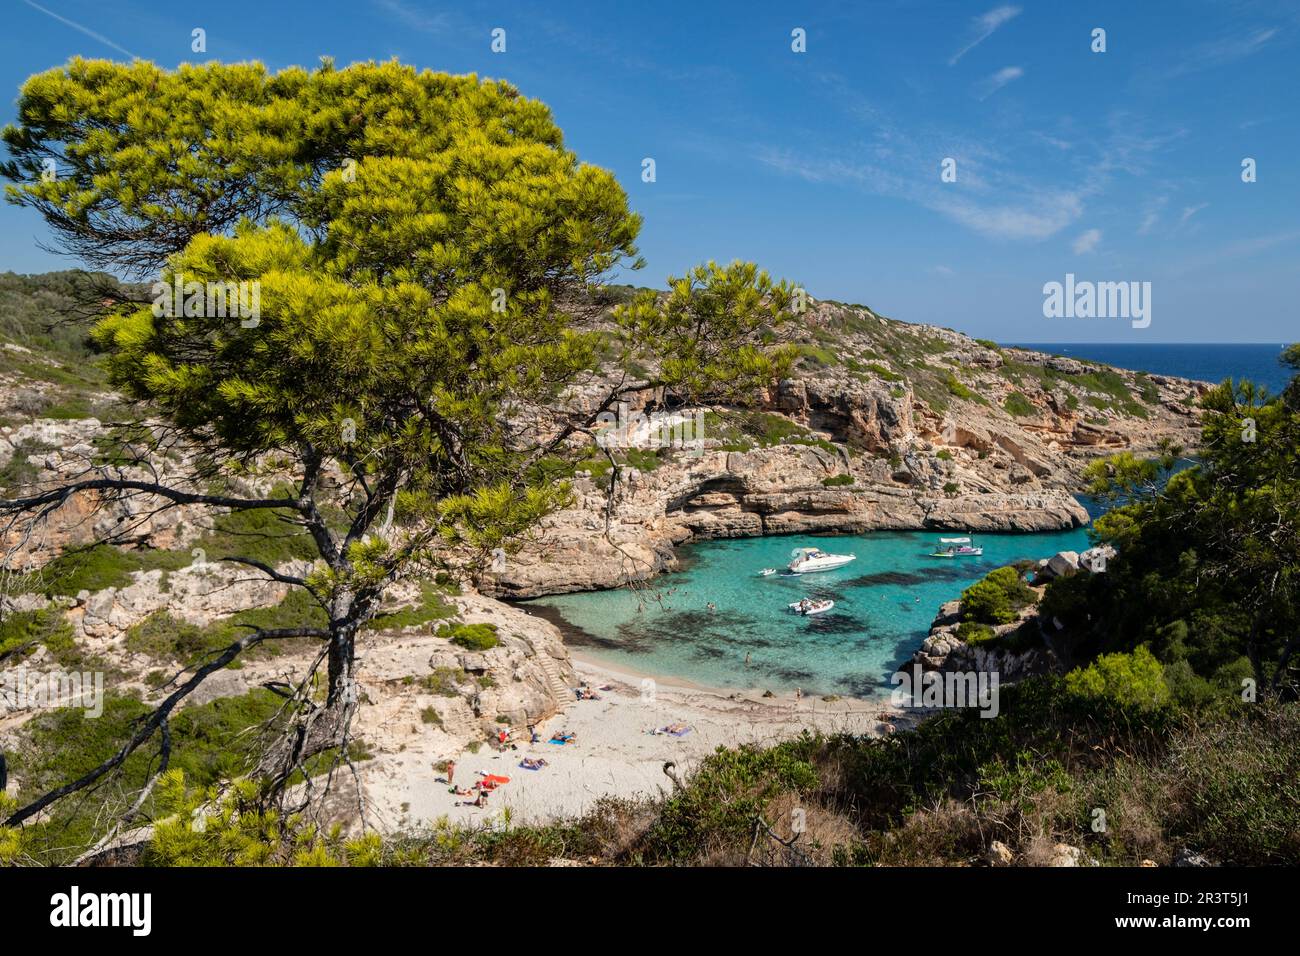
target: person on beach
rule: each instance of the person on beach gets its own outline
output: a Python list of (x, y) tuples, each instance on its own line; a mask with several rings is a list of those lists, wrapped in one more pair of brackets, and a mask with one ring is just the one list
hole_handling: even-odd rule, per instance
[(455, 760), (448, 760), (446, 766), (446, 778), (449, 785), (454, 785)]

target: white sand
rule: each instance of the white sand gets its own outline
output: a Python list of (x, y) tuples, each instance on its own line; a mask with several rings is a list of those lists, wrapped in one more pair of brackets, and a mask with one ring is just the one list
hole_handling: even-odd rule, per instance
[[(499, 752), (484, 745), (478, 753), (438, 754), (415, 750), (379, 758), (383, 765), (365, 773), (371, 806), (381, 826), (419, 827), (445, 817), (455, 822), (480, 824), (500, 821), (503, 809), (510, 808), (512, 822), (540, 822), (560, 817), (577, 818), (602, 796), (651, 796), (673, 788), (663, 769), (665, 762), (674, 761), (678, 775), (685, 775), (699, 759), (720, 746), (734, 746), (746, 742), (771, 743), (797, 736), (804, 728), (826, 732), (881, 733), (885, 727), (877, 716), (891, 710), (886, 701), (795, 699), (793, 694), (763, 699), (761, 691), (735, 692), (697, 687), (681, 682), (657, 680), (652, 692), (643, 692), (642, 676), (574, 658), (577, 674), (599, 692), (601, 701), (578, 701), (537, 728), (542, 742), (529, 744), (526, 728), (517, 728), (517, 749)], [(437, 759), (456, 758), (455, 783), (471, 789), (480, 771), (512, 778), (490, 794), (486, 808), (455, 805), (470, 798), (455, 796), (431, 766)], [(649, 734), (649, 730), (677, 723), (687, 724), (692, 730), (683, 737)], [(562, 747), (545, 742), (551, 734), (564, 731), (576, 734), (576, 740)], [(549, 764), (534, 772), (518, 766), (523, 757), (544, 758)], [(890, 717), (899, 728), (907, 722), (904, 716)]]

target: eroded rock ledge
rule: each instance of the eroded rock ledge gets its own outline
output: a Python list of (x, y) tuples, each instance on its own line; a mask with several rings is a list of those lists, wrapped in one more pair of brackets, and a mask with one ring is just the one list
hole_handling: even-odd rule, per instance
[(605, 527), (607, 495), (588, 477), (576, 481), (577, 505), (547, 520), (537, 541), (508, 561), (505, 571), (486, 577), (479, 586), (488, 594), (514, 598), (616, 587), (675, 567), (675, 547), (696, 540), (804, 533), (857, 533), (876, 530), (1042, 531), (1083, 526), (1089, 520), (1086, 510), (1066, 490), (989, 491), (950, 497), (891, 482), (887, 475), (870, 473), (888, 468), (887, 461), (864, 462), (867, 472), (851, 487), (825, 487), (822, 480), (846, 472), (842, 458), (816, 446), (785, 446), (742, 452), (711, 451), (632, 476), (630, 483), (617, 489), (607, 537)]

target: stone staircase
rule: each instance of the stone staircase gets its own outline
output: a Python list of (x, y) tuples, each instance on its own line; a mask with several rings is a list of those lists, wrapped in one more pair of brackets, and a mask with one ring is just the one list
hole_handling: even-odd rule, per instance
[(553, 657), (544, 652), (536, 653), (536, 658), (547, 679), (547, 685), (557, 704), (558, 712), (566, 711), (575, 700), (574, 691), (565, 681)]

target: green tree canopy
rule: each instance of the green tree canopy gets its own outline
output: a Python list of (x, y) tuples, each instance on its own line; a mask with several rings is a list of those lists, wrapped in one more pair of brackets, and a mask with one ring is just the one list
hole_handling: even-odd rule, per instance
[[(224, 463), (181, 488), (112, 471), (0, 504), (3, 515), (37, 521), (78, 493), (237, 509), (272, 509), (308, 533), (320, 556), (312, 573), (300, 577), (239, 554), (221, 555), (312, 593), (329, 625), (256, 631), (202, 665), (140, 730), (127, 752), (149, 740), (175, 705), (212, 671), (257, 642), (304, 634), (326, 642), (328, 704), (322, 711), (299, 689), (300, 721), (267, 773), (282, 783), (308, 753), (344, 745), (355, 706), (355, 640), (392, 581), (456, 548), (479, 553), (508, 544), (569, 499), (569, 487), (536, 466), (544, 459), (571, 454), (600, 414), (633, 391), (661, 387), (683, 399), (745, 396), (786, 371), (790, 352), (774, 345), (772, 331), (788, 314), (791, 290), (747, 263), (694, 268), (663, 297), (643, 295), (602, 328), (582, 310), (590, 289), (619, 265), (640, 266), (634, 242), (641, 222), (610, 172), (582, 163), (567, 147), (547, 108), (503, 82), (418, 71), (395, 62), (270, 73), (260, 64), (184, 66), (177, 70), (79, 59), (29, 80), (20, 93), (17, 124), (7, 127), (9, 200), (40, 211), (68, 251), (106, 269), (158, 278), (151, 300), (117, 306), (94, 330), (114, 386), (168, 423), (196, 452), (195, 461)], [(215, 492), (207, 479), (228, 474), (230, 462), (253, 472), (275, 462), (279, 490), (258, 496)], [(582, 377), (602, 373), (614, 383), (594, 406), (575, 411), (565, 394)], [(634, 353), (653, 371), (639, 380), (628, 373)], [(14, 814), (20, 820), (42, 808), (39, 801)]]
[[(1096, 644), (1101, 650), (1128, 650), (1144, 644), (1165, 664), (1182, 663), (1201, 678), (1216, 681), (1222, 688), (1239, 694), (1242, 673), (1252, 673), (1260, 693), (1295, 694), (1296, 649), (1300, 644), (1300, 382), (1298, 375), (1280, 396), (1270, 396), (1249, 382), (1224, 381), (1201, 398), (1203, 439), (1197, 463), (1159, 483), (1170, 462), (1142, 463), (1129, 454), (1090, 467), (1096, 488), (1125, 503), (1097, 520), (1094, 533), (1120, 550), (1105, 572), (1087, 580), (1087, 593), (1074, 599), (1087, 607)], [(1300, 352), (1292, 345), (1282, 357), (1295, 367)]]

